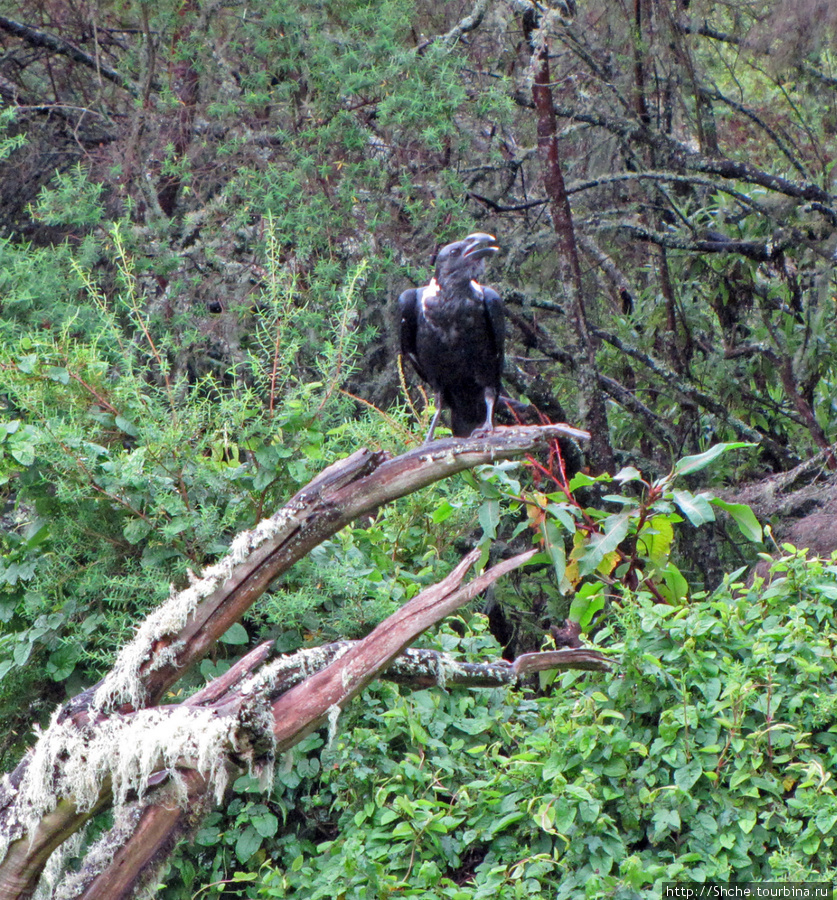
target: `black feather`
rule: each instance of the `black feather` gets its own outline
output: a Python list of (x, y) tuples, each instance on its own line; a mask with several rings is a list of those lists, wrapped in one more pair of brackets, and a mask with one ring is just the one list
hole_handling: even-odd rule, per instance
[[(492, 235), (478, 233), (442, 248), (437, 257), (435, 274), (429, 285), (404, 291), (399, 298), (401, 318), (400, 333), (402, 356), (409, 360), (421, 378), (428, 383), (436, 395), (438, 408), (447, 407), (451, 412), (451, 425), (454, 435), (466, 437), (479, 428), (492, 429), (494, 403), (501, 393), (501, 377), (504, 359), (505, 316), (502, 299), (494, 290), (480, 285), (478, 279), (484, 267), (485, 258), (499, 250)], [(438, 416), (438, 410), (425, 442), (431, 440)]]

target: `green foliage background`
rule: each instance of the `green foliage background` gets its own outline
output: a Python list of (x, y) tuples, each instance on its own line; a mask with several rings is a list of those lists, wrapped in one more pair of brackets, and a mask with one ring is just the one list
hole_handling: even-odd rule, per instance
[[(614, 675), (565, 674), (546, 695), (508, 691), (405, 691), (390, 685), (375, 686), (340, 723), (339, 735), (327, 746), (322, 735), (307, 739), (286, 762), (270, 797), (259, 796), (245, 777), (227, 813), (214, 813), (198, 837), (199, 851), (160, 896), (186, 897), (208, 870), (218, 883), (236, 869), (233, 881), (213, 890), (247, 897), (503, 897), (658, 897), (664, 881), (834, 881), (837, 805), (832, 774), (837, 760), (833, 608), (837, 595), (837, 562), (812, 564), (796, 553), (776, 565), (772, 586), (728, 584), (680, 609), (656, 603), (649, 595), (626, 595), (612, 623), (598, 633), (598, 642), (619, 661)], [(441, 629), (432, 645), (477, 661), (498, 652), (481, 616)]]

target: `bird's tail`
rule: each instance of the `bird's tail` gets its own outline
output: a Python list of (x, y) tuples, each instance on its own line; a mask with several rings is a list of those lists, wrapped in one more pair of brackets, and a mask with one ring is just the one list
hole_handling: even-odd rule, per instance
[(469, 437), (475, 429), (484, 424), (486, 415), (486, 408), (483, 393), (470, 397), (457, 396), (449, 399), (447, 404), (451, 411), (451, 429), (454, 436), (459, 437)]

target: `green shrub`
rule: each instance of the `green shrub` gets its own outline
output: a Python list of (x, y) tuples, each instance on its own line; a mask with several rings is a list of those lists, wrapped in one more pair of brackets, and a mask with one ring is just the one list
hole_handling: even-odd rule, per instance
[[(654, 603), (648, 594), (625, 595), (597, 641), (612, 652), (616, 664), (612, 675), (565, 673), (547, 697), (507, 690), (409, 692), (384, 683), (369, 690), (342, 723), (336, 745), (317, 756), (315, 737), (282, 770), (266, 808), (281, 821), (291, 807), (296, 811), (250, 858), (224, 896), (322, 898), (424, 897), (471, 898), (658, 897), (661, 881), (834, 880), (837, 811), (832, 773), (837, 763), (834, 605), (837, 600), (837, 560), (809, 562), (795, 553), (775, 565), (772, 584), (727, 585), (680, 608)], [(462, 627), (442, 629), (435, 645), (476, 659), (498, 653), (479, 615)], [(215, 856), (215, 876), (243, 868), (230, 848), (225, 865)], [(252, 822), (224, 836), (228, 847), (241, 849), (240, 836)]]

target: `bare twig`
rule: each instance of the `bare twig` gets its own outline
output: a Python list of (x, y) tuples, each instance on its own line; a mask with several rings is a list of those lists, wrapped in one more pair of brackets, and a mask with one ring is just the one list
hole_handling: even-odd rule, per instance
[(127, 90), (131, 95), (136, 97), (140, 95), (140, 90), (134, 82), (116, 70), (102, 63), (98, 58), (86, 53), (63, 39), (23, 24), (4, 16), (0, 16), (0, 29), (22, 39), (31, 46), (40, 47), (65, 56), (95, 71), (98, 75)]

